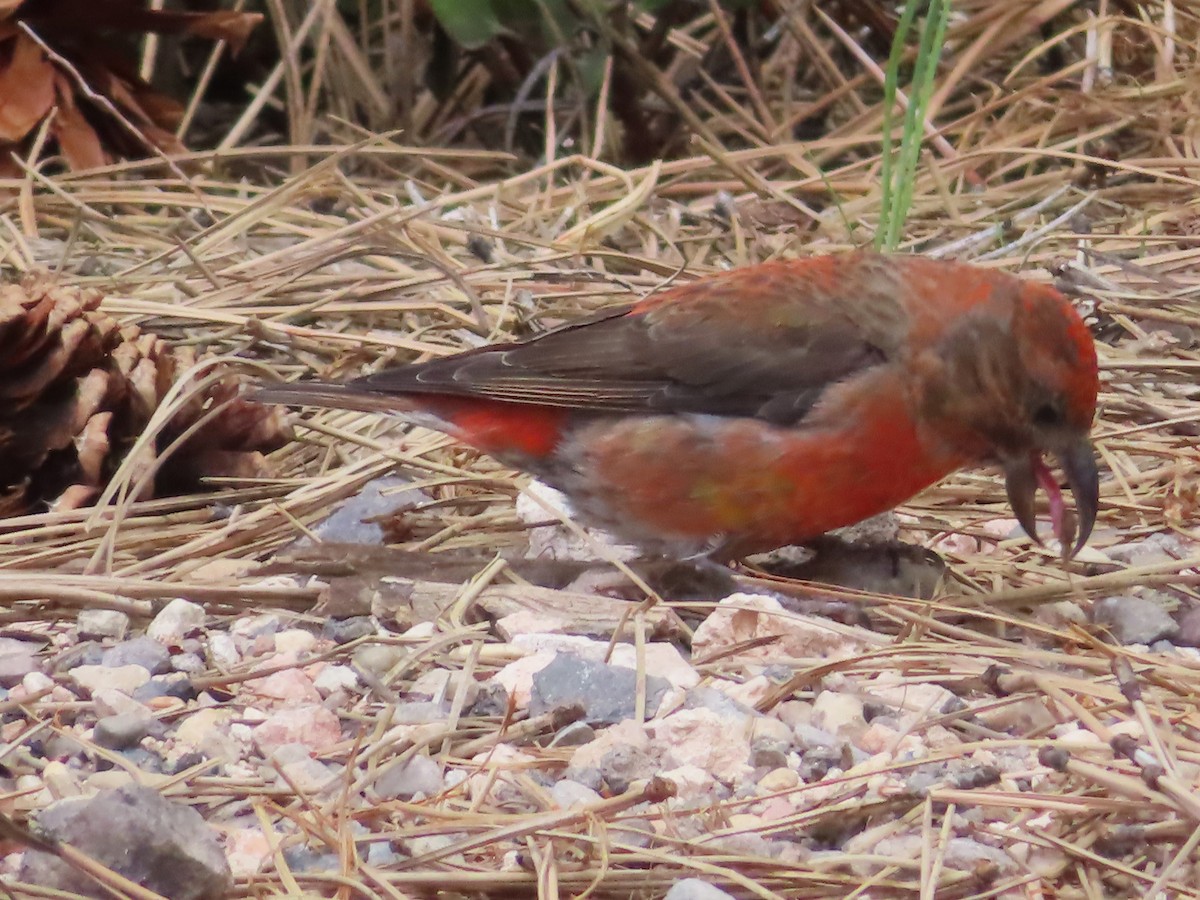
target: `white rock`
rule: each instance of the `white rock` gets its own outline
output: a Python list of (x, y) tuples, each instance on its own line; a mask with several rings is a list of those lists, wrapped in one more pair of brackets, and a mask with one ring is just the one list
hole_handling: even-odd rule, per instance
[(204, 625), (206, 614), (204, 607), (181, 598), (174, 598), (155, 617), (147, 629), (147, 635), (165, 644), (177, 642)]
[(728, 783), (736, 783), (746, 778), (752, 770), (750, 764), (750, 740), (744, 729), (731, 728), (728, 719), (709, 709), (698, 708), (679, 710), (662, 719), (647, 722), (646, 729), (652, 740), (661, 750), (664, 767), (672, 768), (693, 765), (715, 774)]
[(582, 784), (565, 779), (554, 784), (551, 790), (551, 796), (557, 806), (562, 809), (590, 806), (601, 801), (600, 793)]
[(128, 694), (147, 683), (151, 677), (149, 671), (140, 665), (131, 664), (123, 666), (109, 667), (101, 665), (88, 665), (78, 666), (70, 670), (68, 677), (79, 687), (87, 691), (89, 695), (102, 688), (109, 688)]
[(277, 653), (289, 654), (294, 658), (298, 659), (311, 652), (317, 643), (317, 637), (310, 632), (300, 629), (291, 629), (275, 634), (275, 649)]
[(234, 639), (227, 631), (214, 631), (207, 636), (207, 652), (211, 663), (215, 666), (222, 669), (230, 669), (240, 661), (241, 657)]
[(77, 627), (80, 637), (86, 639), (99, 639), (110, 638), (118, 641), (123, 639), (128, 629), (130, 622), (129, 615), (116, 610), (98, 609), (87, 609), (81, 611), (77, 617)]
[(843, 738), (848, 738), (866, 729), (866, 723), (863, 714), (864, 706), (863, 701), (856, 696), (832, 691), (822, 691), (814, 700), (812, 714), (812, 724), (816, 727)]
[(663, 900), (734, 900), (733, 896), (717, 887), (707, 882), (697, 878), (686, 878), (674, 883), (665, 896)]
[(351, 666), (341, 665), (325, 665), (313, 679), (313, 685), (322, 696), (326, 697), (338, 690), (352, 690), (358, 687), (359, 678)]
[[(649, 674), (665, 678), (674, 686), (684, 688), (695, 687), (700, 681), (700, 676), (674, 645), (662, 642), (650, 642), (644, 645), (645, 671)], [(636, 670), (638, 665), (636, 645), (627, 643), (620, 643), (615, 646), (610, 661), (612, 665), (622, 666)]]
[[(843, 625), (827, 619), (790, 613), (774, 597), (758, 594), (735, 593), (723, 599), (716, 610), (698, 627), (693, 637), (692, 651), (696, 658), (723, 654), (722, 665), (728, 665), (734, 662), (768, 664), (780, 658), (823, 659), (844, 659), (859, 655), (886, 642), (885, 638), (861, 627)], [(763, 645), (741, 650), (731, 655), (724, 653), (729, 647), (765, 640)]]
[[(531, 558), (578, 560), (590, 561), (600, 558), (633, 559), (640, 555), (637, 548), (619, 543), (614, 537), (598, 529), (582, 528), (583, 538), (577, 531), (562, 524), (551, 524), (528, 529), (529, 547), (526, 556)], [(518, 518), (526, 524), (554, 522), (561, 518), (574, 521), (574, 512), (566, 495), (535, 479), (530, 481), (517, 497), (515, 507)]]

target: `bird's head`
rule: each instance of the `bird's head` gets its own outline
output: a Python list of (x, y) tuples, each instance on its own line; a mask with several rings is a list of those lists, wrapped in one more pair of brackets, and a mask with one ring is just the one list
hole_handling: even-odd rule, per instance
[[(1004, 469), (1007, 492), (1018, 522), (1036, 542), (1035, 494), (1039, 486), (1046, 490), (1055, 531), (1065, 551), (1072, 555), (1084, 546), (1096, 518), (1099, 489), (1096, 459), (1089, 435), (1096, 408), (1098, 385), (1098, 369), (1095, 345), (1089, 331), (1069, 301), (1050, 287), (1015, 280), (993, 294), (993, 301), (982, 305), (948, 328), (918, 368), (935, 377), (924, 377), (918, 399), (939, 432), (967, 457), (998, 462)], [(1047, 454), (1058, 463), (1074, 498), (1077, 524), (1065, 508), (1058, 484), (1044, 460)]]

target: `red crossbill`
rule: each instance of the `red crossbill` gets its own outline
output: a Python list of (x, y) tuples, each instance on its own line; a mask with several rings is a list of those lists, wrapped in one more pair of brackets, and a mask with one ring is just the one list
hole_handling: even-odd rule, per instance
[(698, 279), (525, 341), (488, 346), (339, 383), (306, 382), (265, 388), (258, 395), (263, 401), (395, 413), (431, 425), (565, 492), (583, 518), (652, 551), (682, 557), (707, 553), (723, 559), (805, 541), (892, 508), (961, 467), (994, 462), (1003, 468), (1009, 500), (1024, 530), (1036, 539), (1035, 493), (1045, 488), (1056, 533), (1068, 551), (1076, 528), (1043, 456), (1055, 457), (1074, 496), (1078, 519), (1077, 553), (1092, 529), (1098, 502), (1098, 472), (1089, 434), (1097, 402), (1098, 374), (1094, 340), (1069, 301), (1057, 291), (1001, 272), (929, 258), (857, 252), (756, 265)]

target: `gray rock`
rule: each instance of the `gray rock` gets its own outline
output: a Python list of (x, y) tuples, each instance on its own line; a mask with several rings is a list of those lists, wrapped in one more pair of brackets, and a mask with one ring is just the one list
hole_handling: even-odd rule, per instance
[(1107, 627), (1119, 644), (1150, 644), (1162, 638), (1173, 638), (1179, 631), (1179, 626), (1159, 602), (1144, 597), (1123, 595), (1102, 598), (1092, 608), (1092, 619), (1095, 624)]
[(0, 687), (9, 688), (19, 685), (28, 673), (35, 671), (40, 671), (40, 665), (33, 651), (22, 650), (0, 656)]
[[(337, 854), (311, 848), (306, 845), (284, 847), (282, 852), (285, 860), (290, 869), (297, 873), (338, 871), (341, 865), (341, 860)], [(372, 849), (376, 844), (371, 844)]]
[[(397, 476), (384, 476), (368, 483), (355, 495), (349, 498), (313, 529), (318, 538), (327, 543), (381, 545), (385, 543), (383, 530), (379, 522), (392, 515), (398, 510), (428, 500), (428, 496), (417, 490), (400, 491), (395, 489), (408, 485), (410, 480)], [(311, 542), (306, 539), (297, 542), (302, 546)]]
[(102, 664), (105, 649), (95, 641), (88, 640), (81, 642), (57, 655), (52, 662), (52, 672), (57, 673), (65, 673), (76, 667), (84, 665), (92, 666)]
[(153, 675), (163, 674), (172, 671), (169, 650), (161, 643), (144, 635), (115, 645), (104, 652), (101, 659), (101, 664), (111, 668), (127, 665), (139, 665)]
[(376, 630), (375, 624), (370, 616), (357, 616), (347, 618), (326, 620), (322, 628), (322, 635), (338, 644), (343, 644), (364, 636), (374, 634)]
[(176, 697), (186, 701), (195, 699), (197, 693), (188, 675), (184, 673), (170, 673), (165, 675), (154, 676), (145, 684), (135, 689), (132, 695), (134, 699), (144, 702), (158, 697), (167, 696)]
[(751, 746), (751, 754), (750, 765), (756, 768), (776, 769), (786, 766), (788, 761), (788, 745), (769, 739), (760, 739), (753, 742)]
[(1103, 551), (1110, 559), (1133, 566), (1138, 566), (1185, 558), (1188, 554), (1188, 550), (1179, 537), (1173, 534), (1154, 533), (1144, 539), (1110, 546)]
[(563, 773), (563, 778), (582, 784), (597, 792), (604, 786), (604, 776), (599, 768), (591, 767), (576, 768), (568, 767)]
[(655, 830), (653, 825), (649, 820), (635, 818), (621, 819), (609, 825), (608, 834), (612, 842), (640, 848), (646, 848), (652, 845), (655, 839)]
[(198, 674), (203, 672), (207, 669), (207, 665), (200, 655), (195, 653), (181, 653), (170, 656), (170, 662), (174, 671), (189, 674)]
[[(152, 788), (130, 785), (105, 791), (91, 798), (60, 801), (37, 814), (37, 825), (49, 838), (67, 843), (88, 856), (143, 887), (175, 900), (218, 900), (232, 889), (232, 875), (218, 838), (194, 809), (165, 799)], [(51, 854), (32, 849), (22, 859), (19, 880), (88, 897), (105, 897), (109, 894), (93, 880)]]
[[(612, 724), (634, 716), (637, 674), (633, 669), (596, 662), (565, 652), (560, 652), (551, 663), (534, 675), (529, 712), (533, 716), (576, 705), (584, 709), (584, 720), (593, 725)], [(646, 679), (646, 714), (652, 716), (671, 684), (665, 679), (649, 674)]]
[(155, 721), (153, 716), (148, 709), (143, 712), (131, 711), (103, 717), (96, 722), (92, 739), (100, 746), (115, 750), (122, 750), (133, 747), (148, 735)]
[(403, 765), (389, 767), (374, 782), (375, 791), (382, 797), (410, 800), (418, 793), (428, 796), (436, 795), (442, 791), (444, 783), (440, 766), (429, 757), (417, 753)]
[(736, 900), (732, 895), (703, 880), (696, 878), (687, 878), (674, 883), (665, 896), (663, 900)]
[(636, 747), (626, 745), (615, 747), (601, 757), (600, 770), (605, 782), (613, 793), (625, 793), (633, 781), (648, 778), (655, 774), (658, 768), (656, 761), (646, 752)]
[(732, 698), (726, 694), (713, 688), (705, 687), (697, 687), (688, 691), (684, 703), (684, 707), (690, 709), (701, 708), (708, 709), (724, 717), (737, 720), (742, 723), (746, 718), (759, 715), (756, 710)]
[(507, 690), (499, 683), (491, 682), (481, 686), (478, 695), (470, 708), (470, 715), (480, 717), (499, 717), (505, 715), (509, 702), (509, 696)]
[(1183, 612), (1179, 617), (1179, 631), (1174, 642), (1181, 646), (1196, 647), (1200, 646), (1200, 606), (1196, 606)]
[(831, 748), (817, 747), (803, 753), (798, 772), (805, 783), (820, 781), (833, 769), (843, 767), (844, 761), (842, 752)]

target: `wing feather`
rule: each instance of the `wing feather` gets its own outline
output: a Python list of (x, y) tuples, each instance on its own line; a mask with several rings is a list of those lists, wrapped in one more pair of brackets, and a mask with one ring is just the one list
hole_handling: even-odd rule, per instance
[[(801, 420), (829, 386), (894, 357), (901, 343), (902, 314), (894, 285), (878, 278), (860, 278), (861, 291), (850, 304), (846, 284), (832, 285), (808, 260), (761, 265), (682, 285), (646, 301), (518, 343), (486, 347), (426, 363), (387, 370), (349, 383), (355, 390), (389, 393), (424, 393), (480, 397), (509, 402), (546, 405), (598, 412), (710, 413), (715, 415), (756, 417), (784, 425)], [(874, 305), (879, 314), (863, 316), (862, 309)]]

